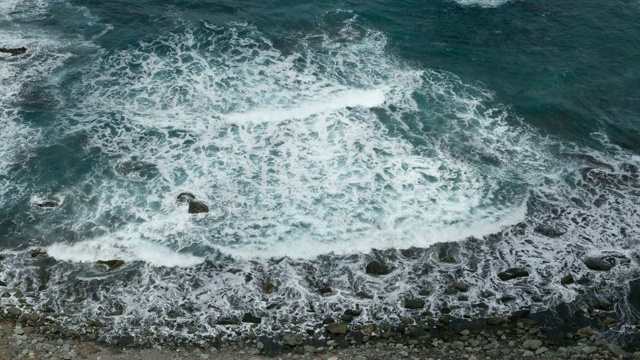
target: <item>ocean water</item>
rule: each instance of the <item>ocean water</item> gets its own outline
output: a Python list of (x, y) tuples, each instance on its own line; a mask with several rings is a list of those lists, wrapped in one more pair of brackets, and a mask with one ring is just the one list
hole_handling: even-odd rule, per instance
[[(536, 312), (591, 292), (595, 298), (617, 303), (622, 319), (639, 315), (624, 299), (630, 280), (640, 277), (640, 1), (569, 2), (517, 0), (347, 1), (158, 1), (0, 0), (0, 47), (28, 47), (25, 55), (0, 58), (0, 281), (22, 290), (30, 303), (68, 315), (64, 323), (70, 330), (87, 319), (102, 319), (108, 332), (171, 334), (189, 337), (193, 333), (216, 335), (230, 329), (215, 322), (250, 312), (263, 318), (259, 331), (278, 331), (292, 322), (312, 324), (347, 307), (363, 309), (355, 324), (373, 320), (394, 322), (411, 313), (402, 306), (406, 298), (423, 297), (435, 317), (446, 308), (455, 316), (494, 316), (527, 307)], [(210, 213), (193, 215), (175, 197), (186, 190), (210, 206)], [(589, 256), (611, 258), (617, 265), (608, 272), (591, 272), (582, 262)], [(511, 267), (527, 268), (530, 277), (503, 283), (495, 274)], [(394, 269), (386, 276), (366, 275), (365, 265), (376, 258)], [(94, 266), (95, 260), (123, 259), (126, 265), (110, 273)], [(457, 280), (471, 286), (464, 295), (450, 293), (448, 286)], [(47, 198), (58, 201), (60, 206), (45, 210), (36, 205)], [(560, 286), (560, 278), (571, 272), (579, 283)], [(49, 258), (31, 258), (37, 247), (47, 252)], [(278, 285), (275, 294), (262, 292), (266, 283)], [(328, 295), (316, 291), (330, 286)]]

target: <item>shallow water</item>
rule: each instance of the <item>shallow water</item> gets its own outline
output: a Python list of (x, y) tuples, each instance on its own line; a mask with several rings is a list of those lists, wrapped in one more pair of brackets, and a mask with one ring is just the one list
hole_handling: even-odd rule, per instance
[[(33, 303), (70, 314), (69, 327), (89, 316), (139, 331), (183, 333), (190, 325), (212, 335), (223, 330), (214, 323), (220, 318), (252, 312), (264, 318), (262, 330), (274, 330), (273, 323), (297, 320), (311, 323), (341, 308), (360, 306), (364, 314), (355, 321), (400, 319), (405, 313), (404, 298), (423, 297), (434, 315), (446, 307), (456, 315), (490, 316), (529, 306), (536, 311), (573, 299), (591, 285), (607, 300), (623, 298), (629, 280), (638, 277), (640, 132), (639, 103), (640, 6), (638, 2), (562, 4), (548, 1), (376, 1), (363, 5), (345, 1), (297, 4), (281, 1), (266, 5), (247, 1), (113, 2), (14, 0), (0, 4), (0, 47), (28, 47), (27, 55), (0, 58), (0, 244), (5, 255), (0, 280), (23, 290)], [(187, 190), (212, 208), (208, 214), (191, 215), (174, 199)], [(605, 274), (589, 271), (582, 262), (587, 256), (615, 257), (617, 265)], [(379, 278), (365, 274), (365, 264), (373, 259), (385, 260), (395, 271)], [(528, 268), (529, 278), (504, 283), (495, 274), (513, 266)], [(96, 260), (123, 259), (127, 265), (108, 274), (92, 265)], [(468, 283), (471, 289), (462, 296), (447, 290), (453, 281)], [(579, 285), (560, 286), (559, 279), (572, 272)], [(53, 258), (31, 259), (30, 251), (41, 247)], [(53, 209), (39, 208), (38, 202), (53, 198), (61, 204)], [(279, 287), (275, 294), (263, 294), (263, 286), (270, 281)], [(319, 294), (316, 289), (331, 286), (331, 294)], [(374, 296), (374, 301), (355, 294), (362, 291)]]

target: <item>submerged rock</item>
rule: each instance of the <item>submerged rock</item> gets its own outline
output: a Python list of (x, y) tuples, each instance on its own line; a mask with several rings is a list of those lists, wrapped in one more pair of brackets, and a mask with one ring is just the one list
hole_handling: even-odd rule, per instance
[(574, 283), (574, 278), (572, 274), (570, 274), (568, 275), (563, 277), (560, 282), (561, 282), (562, 285), (566, 285)]
[(499, 273), (498, 276), (501, 280), (506, 281), (522, 277), (526, 277), (530, 275), (529, 274), (525, 269), (519, 268), (511, 268)]
[(424, 307), (425, 305), (425, 301), (422, 299), (416, 298), (412, 298), (414, 299), (410, 299), (406, 300), (404, 306), (408, 309), (420, 309)]
[(188, 212), (192, 214), (201, 213), (205, 213), (209, 212), (209, 207), (205, 204), (199, 201), (191, 200), (189, 204)]
[(261, 323), (262, 318), (252, 315), (254, 314), (249, 313), (245, 313), (243, 317), (242, 322), (247, 323), (253, 323), (257, 324)]
[(263, 292), (267, 294), (273, 293), (277, 291), (278, 289), (278, 287), (274, 284), (270, 282), (267, 282), (263, 287)]
[(34, 203), (35, 206), (39, 208), (46, 209), (51, 209), (55, 208), (59, 206), (59, 201), (55, 199), (46, 199)]
[(330, 324), (325, 327), (326, 331), (332, 334), (338, 334), (343, 335), (347, 334), (348, 330), (348, 325), (344, 323), (333, 323), (331, 324)]
[(31, 252), (31, 257), (37, 258), (38, 257), (47, 257), (48, 255), (46, 252), (40, 249), (37, 249)]
[(233, 317), (228, 317), (230, 318), (219, 318), (216, 322), (217, 325), (239, 325), (240, 323), (240, 322), (237, 318)]
[(373, 261), (369, 263), (368, 263), (366, 267), (366, 273), (372, 275), (385, 275), (389, 274), (392, 270), (389, 266), (378, 261)]
[(27, 49), (28, 48), (22, 47), (18, 48), (0, 48), (0, 53), (7, 53), (13, 56), (20, 55), (26, 53)]
[(593, 258), (588, 258), (584, 260), (584, 263), (589, 269), (597, 271), (607, 271), (611, 269), (615, 266), (615, 263), (610, 262), (602, 258), (595, 258), (591, 257)]
[(195, 195), (189, 192), (183, 192), (178, 195), (176, 201), (179, 203), (188, 203), (194, 200), (195, 200)]
[(457, 282), (452, 284), (451, 284), (448, 289), (448, 293), (453, 294), (457, 293), (458, 292), (466, 292), (469, 290), (469, 286), (463, 283)]
[(551, 238), (556, 238), (561, 236), (565, 234), (567, 232), (564, 230), (559, 228), (555, 228), (548, 225), (542, 224), (535, 227), (534, 231), (544, 236)]
[(95, 264), (101, 265), (106, 267), (106, 271), (111, 271), (116, 269), (124, 265), (125, 261), (123, 260), (109, 260), (105, 261), (99, 260), (95, 262), (97, 263)]

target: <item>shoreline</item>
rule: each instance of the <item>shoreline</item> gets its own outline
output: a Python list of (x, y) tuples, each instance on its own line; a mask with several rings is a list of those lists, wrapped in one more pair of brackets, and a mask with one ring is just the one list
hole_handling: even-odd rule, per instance
[[(24, 312), (16, 307), (3, 305), (0, 318), (0, 359), (49, 359), (53, 360), (86, 359), (97, 360), (116, 359), (173, 359), (184, 360), (207, 359), (315, 359), (319, 360), (354, 359), (524, 359), (640, 359), (640, 325), (635, 319), (628, 323), (615, 319), (615, 310), (605, 304), (589, 313), (578, 311), (574, 301), (537, 313), (530, 313), (526, 310), (514, 312), (504, 317), (461, 319), (444, 315), (436, 319), (419, 316), (404, 319), (396, 326), (372, 323), (361, 325), (326, 321), (313, 327), (295, 332), (284, 332), (269, 336), (252, 333), (238, 333), (236, 339), (202, 336), (194, 342), (176, 338), (140, 337), (134, 338), (123, 331), (121, 336), (106, 339), (100, 336), (100, 321), (90, 321), (79, 331), (65, 329), (63, 323), (64, 315), (31, 311)], [(624, 328), (627, 335), (619, 333)], [(21, 303), (28, 308), (26, 300)]]

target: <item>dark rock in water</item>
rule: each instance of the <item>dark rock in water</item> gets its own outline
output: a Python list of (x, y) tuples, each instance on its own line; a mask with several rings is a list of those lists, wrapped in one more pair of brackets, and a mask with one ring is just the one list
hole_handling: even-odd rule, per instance
[(340, 316), (340, 320), (345, 323), (349, 323), (354, 320), (352, 319), (355, 317), (348, 315), (344, 314)]
[(458, 292), (466, 292), (469, 290), (469, 286), (463, 283), (457, 282), (449, 286), (448, 291), (449, 293), (454, 294)]
[(5, 282), (1, 281), (0, 282), (0, 287), (6, 287), (7, 285)]
[(331, 317), (325, 317), (327, 318), (323, 319), (323, 324), (327, 325), (328, 324), (335, 323), (335, 320)]
[(115, 169), (117, 172), (130, 178), (151, 179), (155, 178), (161, 174), (158, 168), (155, 164), (137, 160), (132, 158), (132, 160), (126, 161), (121, 162), (116, 165)]
[(243, 317), (242, 322), (247, 323), (251, 323), (260, 324), (262, 319), (259, 317), (252, 315), (254, 314), (249, 313), (245, 313)]
[(378, 261), (373, 261), (369, 263), (368, 263), (366, 267), (366, 273), (372, 275), (385, 275), (389, 274), (392, 270), (389, 266)]
[(233, 325), (239, 325), (240, 323), (240, 322), (237, 318), (233, 317), (229, 317), (231, 318), (219, 318), (216, 322), (217, 325), (226, 325), (224, 326)]
[(629, 284), (630, 290), (628, 295), (627, 298), (628, 301), (631, 306), (635, 307), (636, 310), (640, 311), (640, 279), (635, 279), (637, 280), (630, 281)]
[(20, 316), (22, 313), (22, 311), (16, 307), (11, 307), (7, 309), (7, 313), (13, 316)]
[(128, 347), (134, 344), (135, 339), (133, 336), (129, 335), (124, 335), (118, 337), (114, 339), (117, 344), (118, 347)]
[(26, 53), (27, 49), (25, 47), (21, 47), (19, 48), (0, 48), (0, 53), (7, 53), (13, 56), (20, 55)]
[(189, 205), (188, 212), (192, 214), (201, 213), (205, 213), (209, 212), (209, 207), (205, 204), (199, 201), (198, 201), (193, 200), (189, 202)]
[(404, 306), (408, 309), (420, 309), (424, 307), (425, 305), (425, 301), (422, 299), (416, 298), (412, 298), (414, 299), (410, 299), (406, 300)]
[(373, 299), (373, 296), (369, 294), (368, 293), (363, 291), (360, 291), (356, 293), (356, 296), (363, 299)]
[(294, 347), (295, 346), (299, 346), (303, 344), (303, 340), (301, 336), (297, 334), (290, 333), (286, 333), (288, 334), (283, 335), (283, 343), (288, 346)]
[(267, 294), (273, 293), (277, 291), (278, 289), (278, 287), (274, 284), (270, 282), (267, 282), (263, 287), (263, 292)]
[(507, 322), (507, 320), (503, 318), (499, 317), (492, 317), (487, 320), (487, 324), (490, 325), (501, 325)]
[(333, 323), (331, 324), (330, 324), (325, 327), (326, 331), (332, 334), (338, 334), (343, 335), (347, 334), (348, 330), (348, 325), (343, 323)]
[(534, 231), (544, 236), (552, 238), (560, 237), (566, 233), (566, 231), (552, 227), (548, 225), (542, 224), (540, 224), (534, 228)]
[(569, 275), (562, 277), (560, 281), (562, 285), (566, 285), (574, 283), (574, 278), (572, 274), (569, 274)]
[(195, 200), (195, 195), (189, 192), (183, 192), (178, 195), (176, 201), (179, 203), (188, 203), (194, 200)]
[(587, 267), (592, 270), (597, 271), (607, 271), (611, 269), (615, 266), (615, 263), (613, 263), (601, 258), (587, 258), (584, 262)]
[(105, 261), (100, 260), (96, 261), (96, 264), (101, 265), (103, 265), (107, 267), (106, 271), (111, 271), (116, 269), (124, 265), (125, 261), (123, 260), (111, 260)]
[(510, 268), (503, 272), (499, 272), (498, 276), (501, 280), (506, 281), (522, 277), (526, 277), (530, 275), (529, 274), (525, 269), (519, 268)]
[(44, 209), (51, 209), (55, 208), (59, 206), (59, 201), (55, 199), (48, 199), (33, 203), (36, 207)]
[(35, 257), (33, 258), (40, 257), (47, 257), (48, 255), (46, 252), (40, 249), (37, 249), (31, 252), (31, 257)]
[(346, 310), (345, 310), (344, 314), (349, 316), (356, 317), (360, 316), (361, 314), (361, 310), (357, 309), (348, 309)]
[(317, 289), (317, 292), (322, 295), (328, 294), (332, 292), (332, 289), (329, 287), (322, 287)]
[(611, 311), (612, 307), (612, 305), (606, 302), (602, 301), (598, 301), (594, 306), (595, 309), (598, 309), (604, 311)]
[(446, 263), (453, 264), (457, 263), (456, 259), (455, 259), (453, 246), (452, 246), (448, 244), (444, 244), (440, 246), (438, 253), (438, 258), (440, 262)]

